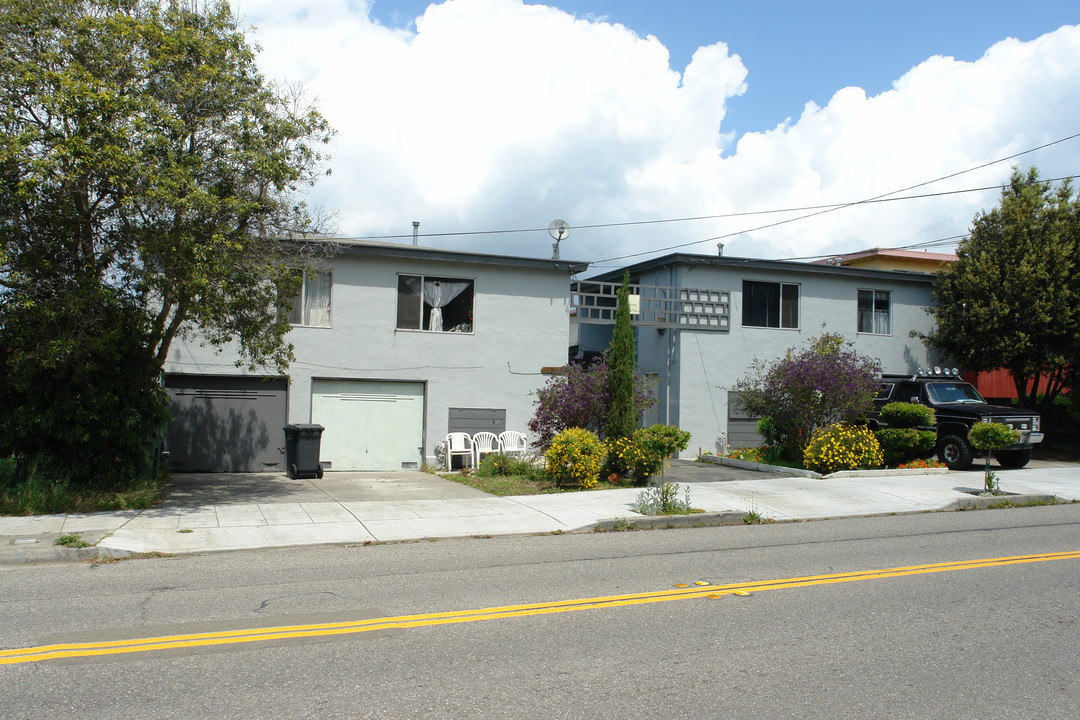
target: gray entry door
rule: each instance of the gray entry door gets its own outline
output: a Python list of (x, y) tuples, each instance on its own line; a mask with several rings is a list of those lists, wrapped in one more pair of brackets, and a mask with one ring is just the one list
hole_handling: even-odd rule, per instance
[(171, 414), (166, 440), (170, 469), (183, 472), (244, 472), (275, 471), (283, 469), (284, 426), (287, 418), (287, 382), (284, 378), (217, 377), (180, 375), (167, 375), (164, 385), (170, 399), (169, 409)]

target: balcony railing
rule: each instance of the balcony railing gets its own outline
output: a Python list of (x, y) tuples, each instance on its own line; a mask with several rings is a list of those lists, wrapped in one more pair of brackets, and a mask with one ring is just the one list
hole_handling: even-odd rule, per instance
[[(632, 324), (641, 327), (703, 330), (726, 332), (730, 330), (730, 294), (725, 291), (689, 288), (640, 285), (630, 285)], [(579, 281), (571, 284), (572, 321), (587, 324), (614, 324), (617, 302), (617, 292), (622, 283)]]

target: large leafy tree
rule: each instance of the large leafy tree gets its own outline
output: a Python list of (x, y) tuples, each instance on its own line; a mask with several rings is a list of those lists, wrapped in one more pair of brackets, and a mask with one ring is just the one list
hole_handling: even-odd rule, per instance
[(969, 236), (958, 246), (958, 261), (943, 269), (936, 278), (934, 288), (935, 305), (929, 309), (938, 326), (926, 341), (968, 370), (985, 371), (1006, 367), (1014, 382), (1021, 406), (1045, 409), (1065, 386), (1080, 354), (1080, 202), (1067, 181), (1056, 186), (1040, 179), (1035, 167), (1025, 173), (1015, 168), (1008, 184), (1003, 188), (999, 206), (975, 217)]
[(308, 229), (305, 207), (295, 199), (298, 189), (314, 180), (321, 157), (316, 149), (331, 134), (323, 117), (266, 81), (256, 70), (253, 51), (226, 3), (146, 0), (6, 0), (0, 7), (0, 35), (5, 50), (0, 61), (0, 282), (14, 296), (53, 287), (57, 294), (79, 287), (108, 286), (141, 300), (152, 350), (160, 364), (177, 334), (196, 329), (213, 344), (235, 341), (244, 362), (283, 368), (292, 356), (284, 336), (289, 328), (280, 310), (296, 290), (297, 278), (282, 261), (293, 249), (277, 238)]
[[(0, 6), (0, 209), (0, 383), (6, 406), (3, 452), (77, 454), (78, 441), (97, 448), (124, 426), (130, 439), (160, 423), (160, 398), (140, 404), (139, 399), (152, 392), (173, 340), (190, 332), (215, 345), (233, 344), (244, 364), (284, 370), (292, 356), (285, 310), (297, 290), (298, 274), (290, 269), (312, 245), (288, 243), (289, 236), (313, 228), (298, 194), (315, 179), (322, 160), (318, 149), (331, 135), (324, 118), (258, 74), (252, 50), (226, 2), (184, 2), (180, 0), (5, 0)], [(61, 397), (95, 405), (73, 416), (59, 405)], [(59, 442), (51, 448), (11, 440), (36, 434)]]

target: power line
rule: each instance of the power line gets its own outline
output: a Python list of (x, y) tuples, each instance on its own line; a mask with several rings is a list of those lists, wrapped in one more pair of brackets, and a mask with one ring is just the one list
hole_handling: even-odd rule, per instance
[[(716, 240), (720, 240), (746, 233), (755, 232), (814, 217), (841, 209), (882, 201), (890, 196), (945, 180), (978, 170), (1028, 154), (1079, 137), (1080, 132), (1060, 139), (961, 171), (862, 200), (830, 207), (814, 212), (752, 228), (727, 233), (717, 236), (646, 251), (608, 258), (596, 262), (602, 263), (642, 256)], [(1071, 179), (1077, 176), (1068, 176), (1062, 179)], [(950, 194), (970, 191), (954, 191)], [(906, 198), (892, 198), (897, 200)], [(983, 190), (990, 188), (979, 188)]]
[[(748, 211), (662, 219), (571, 225), (569, 229), (599, 229), (677, 223), (798, 212), (814, 211), (809, 214), (750, 229), (649, 251), (602, 260), (597, 262), (608, 262), (725, 238), (746, 232), (753, 232), (849, 207), (860, 205), (984, 191), (999, 188), (1000, 185), (892, 198), (896, 194), (916, 189), (1011, 160), (1080, 137), (1080, 132), (1072, 135), (964, 170), (858, 201), (755, 211)], [(446, 232), (442, 233), (420, 233), (415, 237), (432, 238), (546, 232), (547, 227)], [(402, 234), (367, 236), (347, 236), (340, 238), (346, 240), (379, 240), (412, 239), (414, 234)], [(1075, 178), (1079, 176), (1069, 176), (1043, 181), (1052, 182)]]

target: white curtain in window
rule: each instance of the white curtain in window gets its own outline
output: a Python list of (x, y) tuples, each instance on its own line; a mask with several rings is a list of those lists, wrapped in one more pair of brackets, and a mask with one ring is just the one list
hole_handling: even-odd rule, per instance
[(310, 275), (305, 278), (305, 325), (316, 327), (331, 327), (331, 274), (327, 272), (319, 272), (314, 275)]
[(470, 286), (468, 281), (429, 280), (425, 279), (423, 289), (423, 300), (432, 307), (429, 318), (429, 329), (433, 331), (443, 331), (443, 316), (442, 309)]
[(886, 335), (890, 334), (890, 292), (875, 291), (874, 296), (873, 325), (873, 333), (880, 334)]

